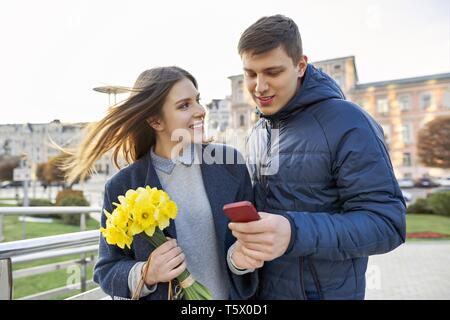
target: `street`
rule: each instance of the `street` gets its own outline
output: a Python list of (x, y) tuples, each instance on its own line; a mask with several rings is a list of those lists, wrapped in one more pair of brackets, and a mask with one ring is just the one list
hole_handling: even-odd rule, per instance
[(429, 299), (440, 300), (450, 300), (450, 241), (438, 240), (433, 241), (408, 241), (396, 249), (386, 254), (380, 255), (374, 255), (369, 258), (369, 263), (366, 275), (366, 300), (405, 300), (412, 299), (425, 300)]

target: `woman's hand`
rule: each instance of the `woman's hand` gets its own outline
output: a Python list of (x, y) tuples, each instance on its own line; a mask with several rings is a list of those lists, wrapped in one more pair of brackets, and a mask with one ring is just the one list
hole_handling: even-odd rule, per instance
[(160, 282), (167, 282), (179, 276), (187, 267), (184, 253), (178, 245), (175, 239), (171, 239), (155, 249), (151, 254), (150, 260), (142, 267), (142, 272), (145, 272), (148, 263), (148, 268), (144, 278), (145, 283), (148, 287)]

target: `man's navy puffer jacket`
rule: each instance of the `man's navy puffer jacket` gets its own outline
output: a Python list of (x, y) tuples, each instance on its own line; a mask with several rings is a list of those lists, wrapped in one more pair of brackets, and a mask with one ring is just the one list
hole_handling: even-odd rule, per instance
[(249, 154), (248, 165), (254, 185), (256, 206), (259, 211), (281, 214), (290, 220), (292, 231), (291, 241), (285, 255), (265, 264), (259, 273), (260, 285), (256, 299), (365, 299), (365, 275), (369, 256), (389, 252), (405, 241), (405, 204), (393, 171), (381, 127), (360, 107), (346, 100), (338, 85), (326, 74), (309, 64), (301, 86), (296, 95), (286, 106), (273, 116), (262, 116), (250, 135), (247, 145)]

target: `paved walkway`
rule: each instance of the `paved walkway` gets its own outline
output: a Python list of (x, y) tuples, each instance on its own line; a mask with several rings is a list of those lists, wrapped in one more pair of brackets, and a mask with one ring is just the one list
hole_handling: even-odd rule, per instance
[(366, 300), (393, 299), (405, 300), (408, 299), (450, 299), (450, 241), (420, 241), (408, 242), (390, 253), (370, 257), (368, 269), (366, 275), (367, 286), (366, 295)]

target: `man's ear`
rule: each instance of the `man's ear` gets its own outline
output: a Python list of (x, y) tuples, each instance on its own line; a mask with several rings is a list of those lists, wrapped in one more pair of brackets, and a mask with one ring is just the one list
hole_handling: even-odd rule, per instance
[(308, 57), (306, 55), (302, 55), (298, 63), (298, 70), (300, 79), (302, 77), (303, 77), (306, 71), (307, 66), (308, 62)]
[(147, 120), (147, 121), (150, 127), (154, 129), (156, 131), (160, 131), (164, 130), (164, 127), (161, 120), (159, 119), (158, 119), (155, 118)]

